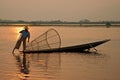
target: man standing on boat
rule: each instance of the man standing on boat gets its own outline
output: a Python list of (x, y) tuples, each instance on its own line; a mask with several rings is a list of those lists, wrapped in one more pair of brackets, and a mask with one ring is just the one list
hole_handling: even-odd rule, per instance
[[(26, 26), (23, 28), (25, 29), (19, 32), (21, 34), (12, 52), (14, 55), (14, 51), (15, 49), (19, 49), (22, 42), (23, 42), (23, 52), (26, 48), (26, 39), (29, 43), (30, 37), (30, 32), (27, 30), (29, 29), (28, 26)], [(28, 37), (28, 41), (27, 39)]]

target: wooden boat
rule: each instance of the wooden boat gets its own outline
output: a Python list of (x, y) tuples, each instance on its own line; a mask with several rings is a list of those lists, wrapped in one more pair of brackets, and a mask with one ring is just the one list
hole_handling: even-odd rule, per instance
[(33, 51), (23, 51), (23, 53), (46, 53), (59, 52), (83, 52), (87, 50), (88, 52), (91, 48), (95, 48), (97, 46), (107, 42), (111, 40), (109, 39), (105, 39), (107, 40), (103, 40), (90, 43), (78, 45), (65, 47), (58, 48), (50, 49), (41, 50)]

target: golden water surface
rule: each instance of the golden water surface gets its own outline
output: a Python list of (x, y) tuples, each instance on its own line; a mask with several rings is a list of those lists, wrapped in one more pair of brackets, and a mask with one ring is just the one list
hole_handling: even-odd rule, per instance
[[(47, 54), (43, 53), (39, 54), (27, 54), (25, 58), (26, 58), (26, 65), (29, 71), (28, 75), (23, 73), (22, 74), (20, 65), (23, 64), (17, 61), (15, 57), (11, 53), (13, 49), (17, 39), (18, 39), (19, 31), (23, 29), (23, 27), (19, 27), (13, 26), (14, 27), (1, 26), (0, 29), (0, 80), (120, 80), (120, 75), (119, 77), (120, 71), (119, 69), (120, 67), (120, 28), (110, 27), (112, 28), (98, 27), (67, 27), (61, 26), (63, 27), (53, 26), (55, 27), (48, 26), (44, 26), (34, 27), (36, 26), (29, 27), (29, 30), (31, 34), (31, 40), (42, 34), (50, 28), (53, 28), (57, 30), (60, 35), (62, 43), (62, 47), (65, 46), (77, 45), (86, 43), (96, 41), (107, 39), (111, 39), (112, 40), (95, 48), (98, 50), (98, 54), (72, 53), (64, 53), (66, 52), (60, 53), (51, 53)], [(20, 54), (20, 58), (23, 59), (23, 54)], [(22, 49), (21, 47), (20, 50)]]

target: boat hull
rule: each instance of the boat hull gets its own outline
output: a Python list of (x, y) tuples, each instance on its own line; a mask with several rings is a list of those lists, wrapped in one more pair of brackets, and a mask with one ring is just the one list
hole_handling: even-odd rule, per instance
[(107, 40), (98, 41), (90, 43), (78, 45), (65, 47), (60, 48), (48, 49), (44, 50), (30, 51), (23, 51), (23, 53), (46, 53), (59, 52), (83, 52), (90, 49), (100, 45), (109, 41), (111, 40), (109, 39), (105, 39)]

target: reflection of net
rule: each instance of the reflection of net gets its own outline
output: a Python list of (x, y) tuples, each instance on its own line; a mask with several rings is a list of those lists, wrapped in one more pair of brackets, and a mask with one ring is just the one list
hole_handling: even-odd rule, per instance
[[(61, 54), (57, 53), (48, 54), (40, 53), (42, 54), (37, 53), (39, 54), (30, 54), (30, 59), (32, 62), (36, 62), (38, 63), (33, 65), (39, 65), (39, 67), (43, 67), (47, 67), (48, 70), (49, 68), (54, 70), (59, 68), (59, 67), (61, 64)], [(41, 69), (42, 69), (43, 68), (41, 68)]]
[(26, 46), (26, 50), (33, 51), (38, 51), (47, 49), (60, 48), (61, 44), (61, 40), (59, 35), (57, 31), (54, 29), (50, 29), (44, 33), (43, 34), (39, 36)]

